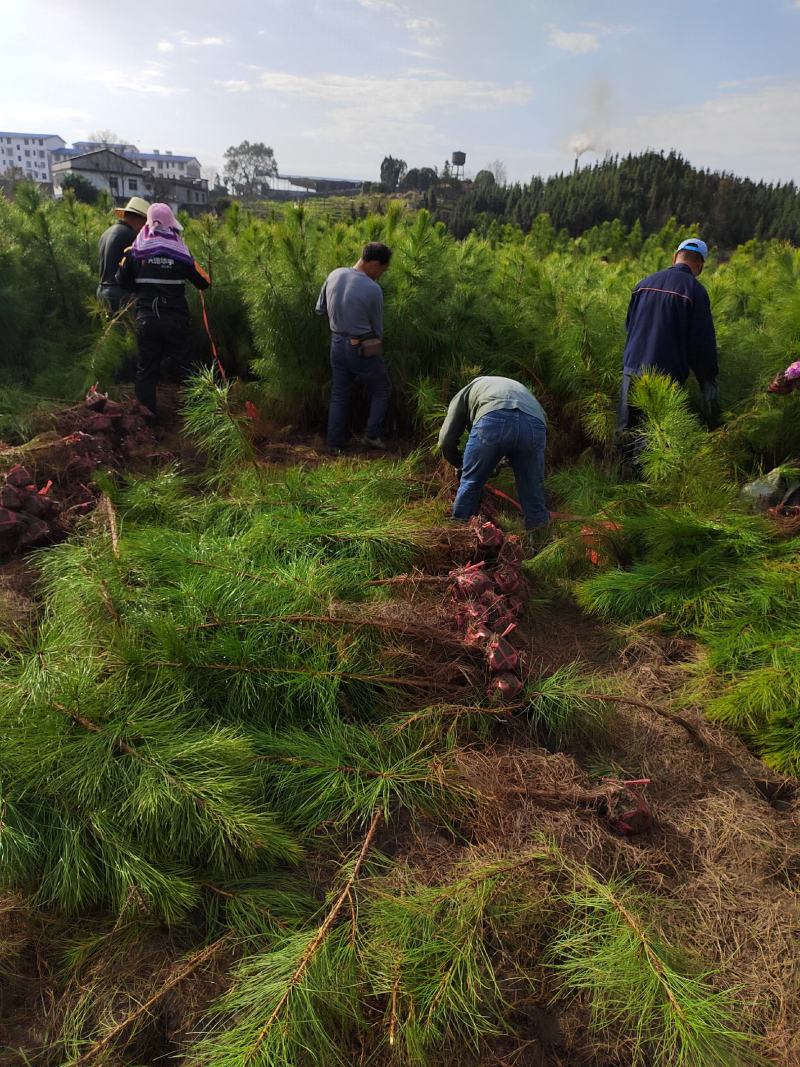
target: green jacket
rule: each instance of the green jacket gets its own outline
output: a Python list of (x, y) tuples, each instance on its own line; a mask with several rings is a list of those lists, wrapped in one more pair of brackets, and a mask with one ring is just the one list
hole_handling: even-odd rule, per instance
[(463, 432), (470, 429), (478, 420), (490, 412), (501, 410), (518, 410), (535, 417), (547, 424), (545, 412), (533, 394), (520, 383), (512, 379), (498, 376), (481, 376), (474, 379), (456, 394), (450, 403), (446, 417), (439, 434), (439, 446), (445, 458), (456, 467), (460, 467), (462, 460), (459, 444)]

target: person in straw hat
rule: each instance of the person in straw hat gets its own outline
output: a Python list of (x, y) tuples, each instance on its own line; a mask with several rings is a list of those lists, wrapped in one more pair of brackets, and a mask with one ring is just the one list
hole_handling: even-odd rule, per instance
[(182, 238), (182, 227), (167, 204), (155, 203), (148, 208), (146, 221), (130, 247), (126, 249), (116, 274), (116, 282), (122, 289), (133, 293), (138, 351), (135, 387), (137, 400), (156, 415), (156, 392), (162, 360), (170, 359), (184, 375), (190, 362), (190, 320), (185, 288), (187, 280), (200, 290), (207, 289), (211, 283), (210, 277), (194, 259)]
[(99, 270), (100, 278), (96, 296), (113, 315), (130, 299), (130, 294), (118, 286), (115, 281), (115, 275), (124, 251), (133, 241), (144, 225), (150, 204), (142, 198), (136, 196), (131, 198), (125, 206), (114, 210), (117, 220), (104, 231), (99, 241)]

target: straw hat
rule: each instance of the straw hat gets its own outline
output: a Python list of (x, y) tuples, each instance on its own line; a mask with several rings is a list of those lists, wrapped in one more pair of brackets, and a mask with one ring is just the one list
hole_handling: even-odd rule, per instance
[(147, 217), (147, 213), (150, 206), (149, 202), (138, 196), (133, 196), (124, 207), (118, 207), (114, 209), (114, 213), (119, 219), (123, 218), (124, 214), (128, 212)]

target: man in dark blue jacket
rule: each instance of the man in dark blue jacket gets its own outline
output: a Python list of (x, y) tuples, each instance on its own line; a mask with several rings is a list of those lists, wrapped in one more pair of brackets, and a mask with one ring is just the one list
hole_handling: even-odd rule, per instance
[(718, 361), (715, 333), (708, 294), (697, 280), (708, 254), (707, 245), (700, 239), (690, 238), (679, 245), (670, 268), (651, 275), (639, 282), (633, 291), (626, 319), (627, 339), (623, 360), (623, 375), (618, 417), (618, 431), (622, 433), (636, 427), (637, 411), (629, 406), (629, 391), (632, 380), (649, 370), (665, 374), (683, 386), (691, 371), (695, 374), (707, 404), (714, 405), (717, 394)]

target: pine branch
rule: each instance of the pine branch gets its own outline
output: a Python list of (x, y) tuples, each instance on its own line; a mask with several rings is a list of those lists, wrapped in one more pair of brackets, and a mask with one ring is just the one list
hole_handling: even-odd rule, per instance
[(352, 870), (343, 887), (306, 950), (298, 966), (288, 981), (285, 991), (273, 1010), (244, 1059), (244, 1064), (250, 1063), (258, 1053), (272, 1027), (281, 1014), (316, 953), (324, 941), (337, 919), (355, 884), (362, 867), (371, 849), (383, 815), (379, 809), (373, 816)]
[[(150, 767), (156, 769), (173, 788), (187, 796), (200, 808), (207, 809), (209, 805), (206, 799), (188, 789), (185, 784), (174, 777), (154, 760), (145, 756), (135, 748), (120, 738), (111, 738), (113, 745), (117, 750)], [(96, 734), (105, 736), (106, 732), (98, 725), (76, 711), (70, 709), (56, 702), (52, 702), (50, 706), (66, 716), (86, 730)]]
[(109, 496), (104, 492), (100, 499), (100, 504), (108, 522), (111, 539), (112, 552), (115, 558), (119, 559), (120, 554), (119, 549), (119, 538), (116, 514), (113, 504)]
[(291, 668), (278, 666), (246, 665), (202, 662), (186, 663), (178, 661), (153, 660), (141, 665), (147, 667), (158, 668), (165, 667), (186, 670), (204, 670), (251, 674), (284, 675), (303, 676), (321, 678), (337, 678), (345, 680), (361, 681), (366, 683), (418, 690), (422, 689), (441, 691), (443, 687), (441, 682), (414, 678), (368, 674), (364, 673), (343, 671), (323, 671), (306, 668)]
[(433, 627), (424, 625), (415, 626), (396, 621), (372, 619), (367, 616), (357, 619), (353, 619), (340, 616), (327, 616), (308, 614), (287, 614), (283, 615), (246, 615), (228, 619), (223, 618), (208, 622), (179, 628), (181, 632), (189, 632), (195, 630), (205, 630), (252, 625), (263, 623), (310, 624), (374, 629), (388, 633), (395, 633), (419, 639), (429, 638), (439, 644), (465, 651), (475, 651), (463, 641)]

